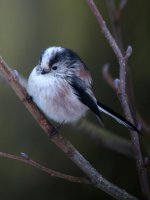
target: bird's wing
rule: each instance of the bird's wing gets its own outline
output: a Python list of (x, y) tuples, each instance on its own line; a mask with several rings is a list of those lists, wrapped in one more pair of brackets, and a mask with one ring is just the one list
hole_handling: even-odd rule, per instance
[(100, 111), (97, 105), (96, 98), (95, 100), (94, 96), (90, 95), (90, 91), (92, 93), (91, 89), (89, 88), (91, 87), (86, 87), (85, 82), (84, 82), (80, 79), (76, 77), (75, 77), (71, 79), (70, 83), (74, 91), (74, 92), (77, 96), (79, 100), (95, 113), (99, 120), (102, 125), (103, 125), (103, 122)]
[(137, 132), (140, 134), (142, 133), (130, 122), (122, 116), (114, 111), (110, 108), (103, 104), (99, 102), (97, 102), (93, 94), (92, 93), (90, 86), (85, 85), (85, 82), (78, 78), (79, 77), (75, 77), (73, 78), (72, 78), (70, 83), (73, 89), (75, 94), (78, 96), (79, 100), (93, 111), (96, 115), (100, 121), (103, 126), (103, 121), (101, 116), (101, 112), (105, 113), (106, 114), (114, 119), (119, 123), (127, 127), (128, 128)]

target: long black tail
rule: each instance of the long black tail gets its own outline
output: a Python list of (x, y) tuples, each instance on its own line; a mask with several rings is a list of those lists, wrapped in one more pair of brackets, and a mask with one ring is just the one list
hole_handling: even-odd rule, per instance
[(137, 132), (140, 134), (142, 133), (134, 126), (134, 125), (119, 114), (114, 111), (105, 105), (99, 102), (97, 102), (98, 107), (100, 111), (108, 115), (114, 119), (119, 123), (127, 127), (128, 128)]

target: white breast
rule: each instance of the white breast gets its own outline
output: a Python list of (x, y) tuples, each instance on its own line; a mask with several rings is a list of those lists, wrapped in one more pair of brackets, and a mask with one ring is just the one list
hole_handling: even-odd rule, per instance
[(39, 107), (49, 118), (54, 120), (55, 121), (60, 123), (64, 122), (65, 123), (74, 122), (76, 121), (86, 114), (88, 107), (81, 103), (78, 98), (74, 93), (72, 88), (68, 83), (68, 82), (63, 79), (59, 77), (55, 77), (50, 74), (41, 75), (37, 75), (35, 68), (34, 68), (29, 77), (27, 89), (30, 96), (32, 96), (33, 100)]

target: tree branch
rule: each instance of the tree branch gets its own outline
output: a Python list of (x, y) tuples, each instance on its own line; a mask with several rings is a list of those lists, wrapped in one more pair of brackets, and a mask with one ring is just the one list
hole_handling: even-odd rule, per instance
[(79, 183), (90, 184), (90, 181), (87, 179), (83, 177), (76, 177), (65, 174), (48, 168), (38, 163), (32, 159), (26, 154), (25, 153), (21, 153), (21, 156), (18, 156), (11, 154), (3, 152), (0, 152), (0, 157), (10, 158), (11, 159), (15, 160), (20, 161), (29, 165), (33, 166), (42, 171), (43, 171), (49, 175), (49, 176), (54, 177), (61, 178), (67, 181), (72, 182)]
[(46, 118), (43, 114), (33, 102), (27, 100), (28, 95), (26, 90), (21, 84), (19, 80), (19, 78), (8, 66), (0, 56), (0, 72), (5, 79), (13, 90), (29, 111), (45, 132), (49, 137), (51, 141), (65, 153), (69, 159), (70, 159), (86, 174), (93, 186), (94, 186), (102, 190), (113, 197), (120, 200), (124, 200), (127, 199), (129, 200), (138, 199), (129, 194), (124, 190), (123, 190), (111, 183), (107, 180), (99, 173), (96, 170), (75, 148), (69, 141), (65, 139), (59, 134), (53, 134), (55, 128), (54, 127)]
[[(120, 81), (119, 79), (115, 79), (115, 81), (111, 74), (109, 70), (110, 66), (109, 64), (104, 64), (102, 67), (102, 73), (103, 77), (108, 84), (114, 91), (117, 95), (119, 99), (120, 95), (120, 89), (119, 85)], [(150, 126), (148, 126), (148, 125), (143, 119), (139, 113), (137, 112), (138, 123), (139, 122), (140, 122), (143, 130), (148, 134), (150, 134)], [(119, 83), (117, 82), (118, 80), (119, 82)]]
[[(101, 30), (104, 36), (113, 50), (117, 58), (120, 68), (119, 76), (120, 78), (120, 101), (125, 115), (130, 122), (135, 123), (135, 118), (134, 113), (131, 112), (128, 101), (128, 97), (126, 89), (126, 83), (127, 69), (128, 53), (129, 48), (127, 48), (128, 50), (127, 50), (125, 55), (123, 55), (120, 49), (115, 40), (108, 29), (104, 20), (100, 12), (96, 6), (93, 0), (87, 0), (88, 4), (90, 7), (92, 12), (96, 18), (100, 27)], [(132, 146), (137, 167), (138, 171), (138, 173), (141, 189), (142, 194), (144, 198), (149, 199), (150, 199), (150, 193), (147, 176), (146, 171), (144, 164), (144, 160), (142, 154), (140, 145), (139, 136), (136, 131), (132, 131), (130, 130), (131, 139), (132, 143)]]
[[(121, 16), (124, 8), (127, 2), (127, 0), (121, 0), (120, 3), (119, 8), (116, 8), (116, 6), (114, 0), (106, 0), (107, 5), (108, 9), (109, 16), (111, 23), (112, 31), (115, 39), (122, 52), (124, 52), (124, 50), (121, 33)], [(129, 88), (128, 91), (130, 100), (129, 104), (130, 103), (133, 110), (133, 105), (135, 101), (135, 97), (133, 87), (131, 73), (131, 71), (128, 65), (128, 78), (127, 83)], [(141, 126), (142, 130), (148, 134), (150, 134), (150, 127), (144, 120), (141, 115), (137, 112), (137, 114), (136, 119)]]
[(102, 67), (102, 73), (103, 77), (105, 80), (114, 91), (118, 96), (119, 90), (119, 88), (115, 86), (117, 85), (114, 84), (114, 80), (112, 76), (109, 71), (110, 65), (108, 64), (104, 64)]

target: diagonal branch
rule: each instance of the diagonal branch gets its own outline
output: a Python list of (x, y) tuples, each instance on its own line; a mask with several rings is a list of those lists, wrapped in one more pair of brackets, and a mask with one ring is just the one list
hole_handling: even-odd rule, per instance
[(59, 134), (53, 134), (55, 128), (54, 127), (46, 118), (43, 114), (33, 102), (28, 100), (28, 95), (26, 90), (21, 84), (19, 80), (19, 78), (8, 66), (0, 56), (0, 72), (5, 79), (16, 94), (26, 107), (28, 110), (39, 124), (40, 126), (49, 137), (51, 141), (65, 153), (69, 159), (73, 161), (87, 176), (92, 184), (94, 186), (100, 189), (115, 198), (121, 200), (126, 200), (124, 199), (133, 200), (138, 198), (134, 197), (126, 192), (125, 190), (121, 189), (113, 184), (107, 180), (99, 173), (97, 171), (77, 150), (69, 141), (65, 139)]
[(83, 177), (77, 177), (68, 175), (51, 169), (44, 166), (38, 163), (32, 159), (27, 155), (25, 153), (21, 153), (21, 156), (18, 156), (11, 154), (3, 152), (0, 152), (0, 157), (10, 158), (11, 159), (20, 161), (29, 165), (33, 166), (42, 171), (43, 171), (49, 175), (49, 176), (54, 177), (61, 178), (68, 181), (78, 183), (90, 184), (90, 181), (87, 179)]
[[(131, 55), (128, 55), (130, 48), (128, 47), (125, 55), (123, 55), (120, 49), (115, 40), (108, 29), (104, 20), (100, 12), (96, 6), (93, 0), (87, 0), (87, 2), (90, 7), (92, 12), (96, 18), (100, 27), (101, 30), (104, 36), (113, 50), (117, 58), (120, 68), (119, 77), (120, 75), (120, 100), (122, 107), (123, 110), (127, 118), (130, 122), (135, 123), (135, 118), (134, 113), (131, 112), (128, 101), (128, 97), (126, 89), (126, 83), (127, 69), (127, 65), (128, 57)], [(133, 150), (136, 163), (138, 171), (139, 179), (142, 193), (144, 198), (149, 199), (150, 199), (150, 191), (148, 183), (147, 175), (146, 170), (144, 165), (144, 161), (140, 145), (139, 136), (135, 131), (130, 130), (132, 145)]]

